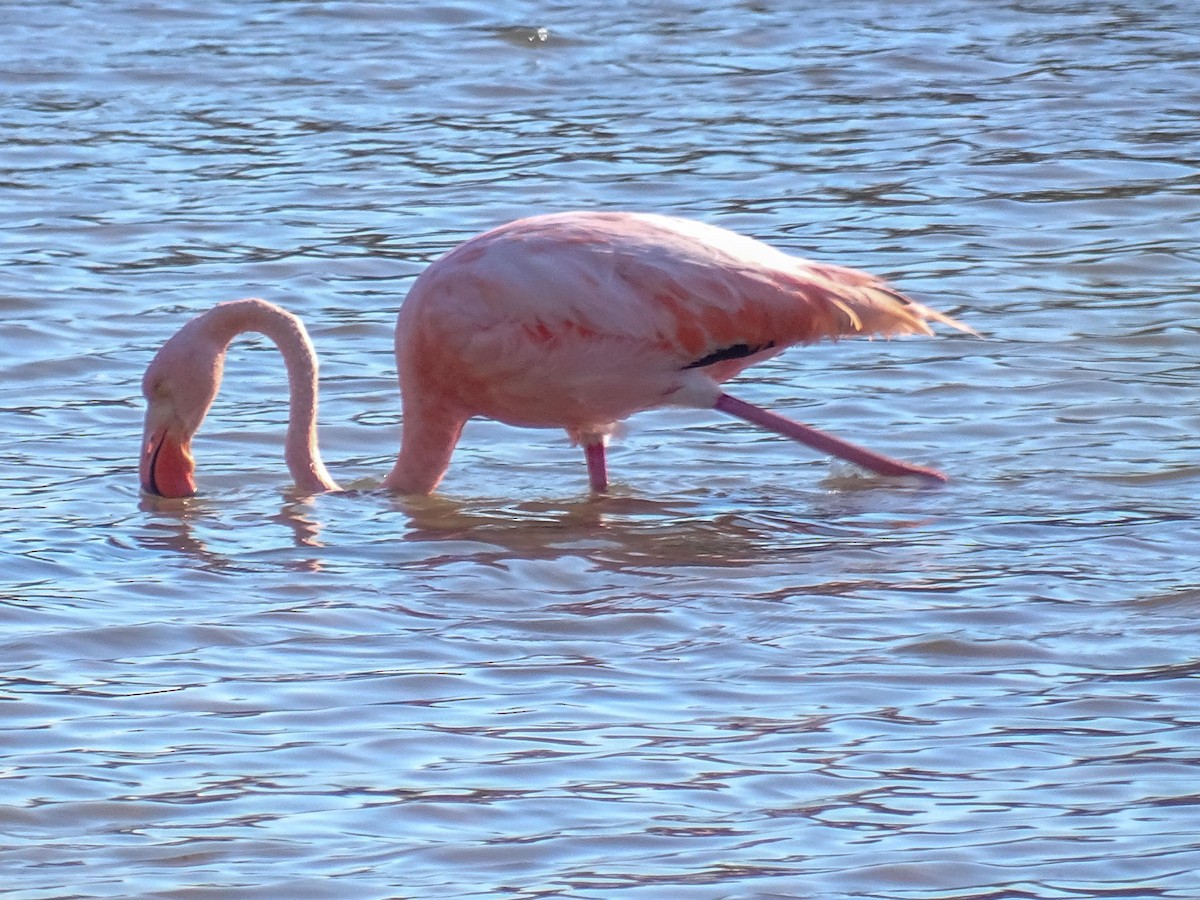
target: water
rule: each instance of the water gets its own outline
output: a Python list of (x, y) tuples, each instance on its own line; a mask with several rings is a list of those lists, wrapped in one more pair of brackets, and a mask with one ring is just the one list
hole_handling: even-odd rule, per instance
[[(1195, 132), (1200, 80), (1192, 4), (1165, 2), (781, 2), (447, 3), (75, 2), (2, 7), (1, 280), (0, 868), (10, 897), (416, 897), (1193, 898), (1200, 895), (1198, 650), (1196, 292), (1200, 213)], [(637, 416), (611, 455), (614, 497), (589, 502), (580, 454), (556, 434), (472, 423), (440, 496), (419, 502), (373, 492), (395, 451), (400, 427), (389, 342), (394, 314), (414, 274), (466, 235), (531, 210), (645, 208), (713, 221), (806, 254), (881, 272), (984, 334), (798, 349), (742, 376), (739, 395), (953, 476), (944, 490), (878, 482), (715, 414), (678, 410)], [(292, 497), (281, 459), (282, 367), (263, 340), (235, 346), (224, 391), (196, 443), (202, 496), (182, 504), (138, 497), (139, 375), (157, 346), (196, 310), (246, 294), (267, 296), (304, 316), (322, 355), (324, 452), (346, 495)]]

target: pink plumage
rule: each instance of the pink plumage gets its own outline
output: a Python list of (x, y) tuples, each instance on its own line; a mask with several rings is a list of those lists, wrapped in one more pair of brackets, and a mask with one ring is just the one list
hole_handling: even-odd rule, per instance
[[(930, 334), (930, 320), (968, 331), (956, 321), (904, 297), (878, 278), (856, 270), (798, 259), (753, 239), (698, 222), (652, 214), (580, 212), (531, 217), (513, 222), (467, 241), (431, 265), (414, 283), (397, 322), (396, 353), (404, 413), (402, 449), (383, 487), (402, 493), (429, 493), (439, 484), (466, 420), (477, 415), (520, 426), (562, 428), (585, 448), (592, 489), (605, 490), (604, 446), (616, 423), (638, 411), (671, 404), (716, 408), (888, 475), (914, 474), (941, 479), (940, 473), (883, 457), (727, 396), (718, 385), (748, 366), (796, 344), (854, 335)], [(192, 391), (169, 371), (196, 368), (195, 356), (217, 356), (207, 368), (220, 372), (219, 356), (249, 316), (277, 320), (290, 315), (260, 301), (243, 301), (236, 315), (227, 303), (198, 318), (165, 346), (148, 371), (147, 435), (143, 447), (143, 487), (155, 493), (190, 493), (188, 441), (216, 392)], [(336, 487), (323, 472), (310, 423), (289, 434), (289, 465), (302, 488), (320, 490)], [(311, 352), (311, 344), (293, 339), (298, 321), (280, 327), (291, 336), (282, 341), (259, 323), (247, 327), (272, 335), (287, 357)], [(313, 410), (299, 417), (315, 424), (315, 387), (298, 386), (293, 373), (307, 369), (303, 362), (289, 360), (294, 416), (298, 389)], [(191, 410), (183, 427), (157, 428), (164, 406)]]

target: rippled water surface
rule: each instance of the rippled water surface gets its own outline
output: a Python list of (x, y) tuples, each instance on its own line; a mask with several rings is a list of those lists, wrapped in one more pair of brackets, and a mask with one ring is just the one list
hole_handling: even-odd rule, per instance
[[(1193, 4), (1156, 0), (1002, 0), (528, 3), (18, 1), (0, 7), (0, 553), (0, 874), (14, 900), (72, 897), (1073, 898), (1200, 897), (1200, 641), (1198, 329), (1200, 48)], [(613, 497), (589, 501), (581, 456), (560, 434), (472, 423), (439, 496), (418, 502), (378, 493), (401, 427), (390, 346), (393, 317), (415, 273), (465, 236), (523, 213), (571, 208), (650, 209), (721, 223), (792, 251), (878, 271), (983, 334), (795, 349), (739, 378), (736, 394), (952, 475), (940, 490), (870, 478), (715, 413), (672, 410), (636, 416), (611, 454)], [(201, 496), (181, 503), (139, 497), (140, 374), (158, 345), (197, 310), (246, 294), (265, 296), (303, 315), (322, 355), (324, 455), (349, 492), (306, 499), (291, 494), (279, 447), (285, 415), (282, 365), (264, 339), (235, 345), (221, 396), (197, 442)]]

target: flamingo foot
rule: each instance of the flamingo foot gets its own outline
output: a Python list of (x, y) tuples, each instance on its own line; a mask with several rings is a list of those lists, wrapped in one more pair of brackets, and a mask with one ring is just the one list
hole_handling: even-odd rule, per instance
[(904, 462), (877, 453), (855, 444), (722, 393), (713, 404), (714, 409), (730, 414), (804, 444), (824, 453), (838, 457), (880, 475), (895, 477), (906, 476), (916, 476), (939, 482), (947, 482), (947, 477), (937, 470)]

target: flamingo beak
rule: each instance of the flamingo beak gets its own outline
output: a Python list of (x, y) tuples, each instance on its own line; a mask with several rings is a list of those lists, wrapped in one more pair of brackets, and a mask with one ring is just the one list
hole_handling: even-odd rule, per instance
[(169, 498), (191, 497), (196, 491), (194, 479), (195, 464), (190, 451), (190, 440), (176, 437), (169, 428), (164, 427), (154, 431), (148, 431), (144, 440), (140, 463), (140, 477), (142, 489), (147, 493)]

